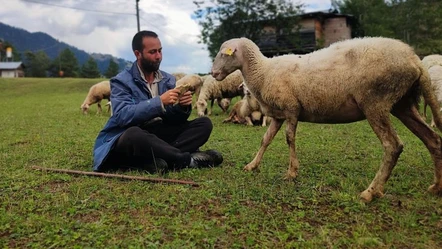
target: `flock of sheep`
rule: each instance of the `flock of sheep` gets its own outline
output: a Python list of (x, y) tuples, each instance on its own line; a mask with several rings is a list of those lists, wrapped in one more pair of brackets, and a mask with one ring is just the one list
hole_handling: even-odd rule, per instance
[[(270, 119), (262, 114), (261, 108), (257, 100), (253, 96), (245, 85), (241, 72), (239, 70), (230, 75), (222, 81), (218, 81), (210, 75), (201, 76), (196, 74), (173, 73), (176, 79), (176, 86), (187, 84), (191, 86), (190, 88), (196, 96), (196, 104), (192, 106), (197, 109), (198, 116), (211, 115), (212, 109), (215, 101), (223, 112), (227, 112), (230, 106), (231, 99), (238, 96), (242, 98), (233, 107), (228, 118), (223, 121), (239, 124), (254, 125), (260, 124), (265, 127)], [(110, 82), (106, 80), (93, 85), (90, 89), (81, 107), (82, 113), (87, 114), (90, 106), (97, 103), (97, 113), (102, 114), (101, 100), (107, 99), (108, 112), (112, 112), (110, 98)], [(209, 108), (208, 103), (211, 103)]]
[[(212, 109), (208, 109), (208, 101), (212, 106), (215, 100), (225, 113), (229, 107), (231, 99), (241, 95), (241, 100), (237, 101), (224, 121), (249, 125), (258, 124), (264, 126), (271, 122), (261, 141), (261, 146), (253, 160), (243, 168), (247, 171), (257, 169), (266, 150), (286, 120), (286, 139), (289, 149), (289, 165), (286, 178), (291, 180), (297, 176), (299, 167), (295, 146), (295, 136), (298, 122), (325, 123), (333, 124), (354, 122), (366, 119), (384, 147), (384, 154), (380, 168), (368, 188), (360, 194), (361, 200), (369, 202), (375, 197), (383, 197), (384, 187), (403, 149), (403, 145), (390, 121), (390, 114), (395, 116), (424, 143), (430, 153), (434, 163), (435, 173), (434, 182), (428, 190), (437, 195), (442, 195), (442, 138), (425, 122), (426, 106), (430, 106), (433, 118), (431, 125), (442, 131), (442, 118), (439, 110), (442, 103), (442, 55), (430, 55), (421, 60), (409, 45), (395, 39), (366, 37), (348, 40), (335, 43), (326, 48), (304, 55), (285, 55), (268, 58), (263, 55), (256, 44), (247, 38), (232, 39), (224, 42), (214, 60), (211, 75), (202, 76), (194, 75), (175, 75), (178, 86), (182, 84), (191, 84), (197, 96), (196, 107), (198, 116), (210, 115)], [(87, 113), (87, 108), (94, 103), (100, 103), (101, 99), (110, 97), (99, 89), (110, 92), (109, 83), (102, 83), (106, 87), (92, 86), (82, 106), (83, 112)], [(425, 106), (423, 115), (419, 113), (418, 107), (420, 96), (424, 99)]]

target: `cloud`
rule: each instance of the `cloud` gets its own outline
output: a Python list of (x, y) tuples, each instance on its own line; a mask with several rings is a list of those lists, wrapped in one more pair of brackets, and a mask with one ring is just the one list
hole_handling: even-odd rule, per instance
[[(131, 41), (133, 36), (137, 31), (135, 0), (7, 0), (2, 2), (0, 10), (0, 22), (32, 32), (44, 32), (59, 40), (91, 53), (97, 53), (110, 54), (131, 61), (135, 58), (131, 49)], [(210, 70), (211, 62), (208, 52), (203, 44), (199, 44), (200, 28), (192, 13), (196, 10), (196, 5), (190, 0), (139, 0), (140, 30), (151, 30), (157, 33), (161, 40), (163, 48), (163, 60), (161, 68), (169, 72), (206, 73)], [(330, 0), (308, 0), (306, 6), (308, 11), (329, 9), (330, 5)]]

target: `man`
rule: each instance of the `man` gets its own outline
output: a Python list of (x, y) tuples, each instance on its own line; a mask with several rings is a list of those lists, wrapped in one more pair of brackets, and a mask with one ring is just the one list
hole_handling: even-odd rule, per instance
[[(212, 130), (212, 124), (210, 119), (206, 117), (197, 118), (191, 121), (187, 120), (191, 112), (192, 94), (189, 90), (180, 96), (179, 90), (175, 88), (175, 77), (159, 69), (162, 58), (162, 46), (157, 34), (151, 31), (140, 31), (133, 37), (132, 48), (137, 60), (130, 69), (126, 69), (110, 80), (113, 114), (97, 137), (94, 148), (94, 171), (105, 171), (120, 168), (141, 168), (152, 173), (159, 172), (169, 169), (197, 168), (221, 165), (223, 158), (219, 152), (212, 150), (200, 152), (198, 148), (207, 142)], [(178, 100), (179, 104), (174, 105)]]

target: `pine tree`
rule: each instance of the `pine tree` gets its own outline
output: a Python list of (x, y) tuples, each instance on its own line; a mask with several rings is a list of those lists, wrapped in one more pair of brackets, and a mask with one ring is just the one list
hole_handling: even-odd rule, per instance
[(101, 74), (98, 68), (97, 62), (92, 57), (88, 57), (90, 58), (82, 65), (80, 75), (84, 78), (97, 78), (101, 77)]
[(47, 73), (50, 67), (51, 60), (50, 59), (47, 54), (43, 51), (39, 51), (35, 53), (34, 53), (30, 51), (26, 51), (25, 54), (25, 75), (28, 77), (47, 77)]
[(119, 72), (119, 67), (117, 63), (111, 58), (109, 61), (109, 65), (104, 75), (107, 78), (111, 78), (118, 74)]

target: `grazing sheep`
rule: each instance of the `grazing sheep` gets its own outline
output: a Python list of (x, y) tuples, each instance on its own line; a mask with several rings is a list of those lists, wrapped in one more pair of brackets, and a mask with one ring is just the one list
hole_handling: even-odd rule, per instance
[(176, 81), (177, 81), (184, 77), (185, 75), (186, 77), (186, 74), (181, 72), (176, 72), (178, 73), (173, 73), (171, 74), (175, 77)]
[(420, 90), (431, 108), (438, 129), (442, 131), (442, 122), (435, 94), (432, 90), (429, 73), (411, 47), (400, 41), (387, 38), (358, 38), (335, 43), (328, 47), (305, 55), (290, 55), (268, 58), (263, 55), (256, 44), (246, 38), (228, 40), (223, 43), (212, 65), (212, 75), (218, 80), (222, 80), (231, 73), (239, 69), (242, 73), (247, 86), (263, 107), (263, 112), (273, 118), (271, 123), (261, 142), (261, 147), (255, 157), (244, 169), (252, 170), (257, 168), (265, 151), (286, 119), (286, 140), (289, 146), (290, 160), (286, 177), (293, 180), (298, 174), (299, 163), (295, 148), (295, 137), (298, 121), (333, 124), (354, 122), (366, 119), (383, 145), (384, 151), (382, 163), (379, 170), (368, 188), (361, 193), (362, 200), (369, 202), (375, 197), (383, 196), (384, 185), (389, 177), (403, 149), (403, 145), (392, 125), (390, 118), (390, 112), (395, 116), (426, 145), (434, 162), (435, 172), (434, 184), (429, 187), (430, 192), (442, 195), (442, 138), (425, 123), (418, 111)]
[[(442, 66), (442, 55), (434, 54), (433, 55), (429, 55), (423, 58), (422, 62), (429, 72), (430, 72), (430, 68), (434, 66)], [(436, 92), (436, 95), (440, 105), (442, 104), (442, 94), (439, 93), (439, 91), (442, 91), (437, 89), (442, 88), (442, 81), (438, 81), (437, 78), (439, 78), (439, 76), (438, 69), (434, 69), (432, 70), (431, 71), (430, 76), (432, 80), (432, 85)], [(427, 104), (424, 99), (423, 115), (426, 120), (426, 114)], [(431, 126), (435, 127), (434, 126), (434, 121), (432, 118)]]
[[(242, 90), (237, 87), (243, 82), (242, 74), (239, 70), (233, 73), (218, 83), (212, 76), (208, 76), (204, 82), (201, 88), (200, 94), (196, 103), (197, 107), (198, 116), (204, 116), (207, 108), (207, 101), (212, 100), (211, 107), (213, 106), (213, 101), (216, 99), (224, 113), (228, 110), (223, 108), (221, 104), (221, 98), (231, 98), (243, 95)], [(211, 109), (206, 113), (211, 116)]]
[(81, 104), (81, 109), (85, 115), (86, 113), (87, 115), (90, 105), (97, 103), (98, 108), (97, 112), (98, 114), (102, 113), (101, 102), (104, 99), (110, 100), (110, 82), (108, 81), (104, 81), (97, 83), (90, 87), (89, 91), (82, 105)]

